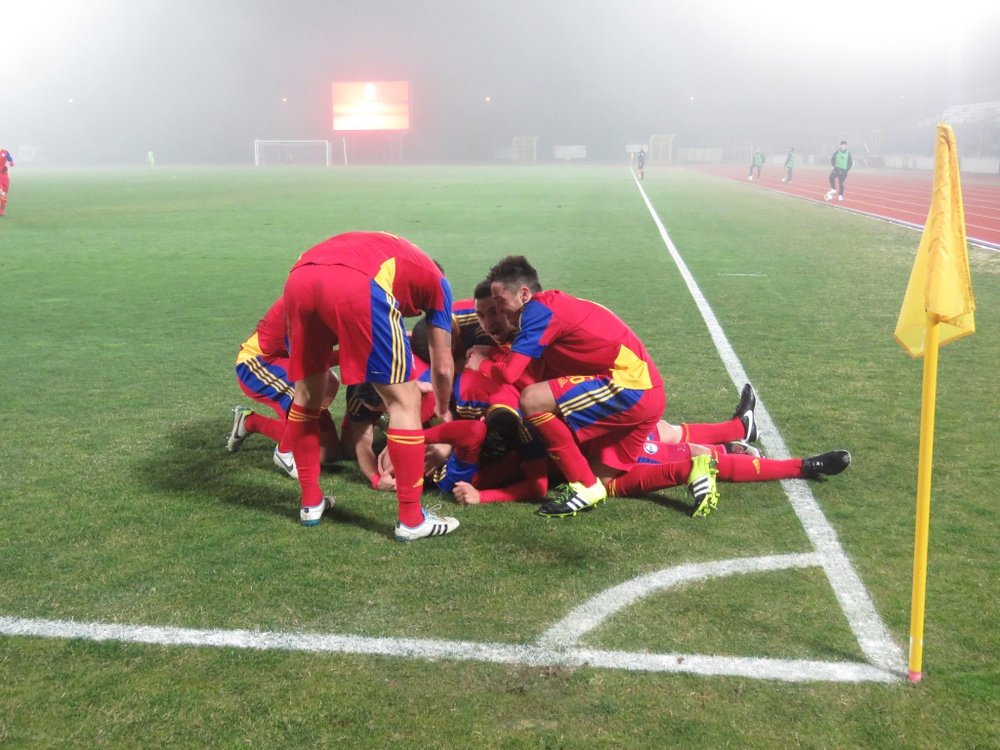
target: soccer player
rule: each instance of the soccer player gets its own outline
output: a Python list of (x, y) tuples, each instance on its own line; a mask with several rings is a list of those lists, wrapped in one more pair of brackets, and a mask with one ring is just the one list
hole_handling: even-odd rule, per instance
[(4, 217), (7, 203), (10, 183), (9, 170), (14, 164), (13, 158), (8, 150), (0, 148), (0, 217)]
[[(238, 451), (248, 436), (254, 433), (263, 434), (276, 442), (273, 458), (275, 465), (294, 478), (298, 476), (290, 446), (282, 443), (286, 417), (292, 401), (294, 385), (288, 378), (288, 355), (286, 339), (286, 322), (283, 298), (279, 297), (261, 318), (254, 331), (241, 345), (236, 359), (235, 370), (238, 384), (243, 392), (252, 399), (271, 408), (276, 413), (276, 418), (267, 417), (242, 406), (233, 407), (233, 426), (227, 442), (229, 453)], [(338, 440), (335, 426), (327, 408), (335, 397), (339, 387), (339, 379), (330, 368), (336, 364), (337, 352), (332, 350), (327, 363), (326, 382), (319, 419), (322, 437), (321, 444), (321, 460), (333, 459), (338, 452)]]
[(456, 518), (436, 516), (422, 508), (424, 440), (420, 416), (420, 391), (412, 375), (413, 361), (402, 319), (424, 313), (428, 323), (431, 378), (437, 418), (450, 422), (449, 404), (454, 368), (451, 346), (451, 288), (439, 266), (411, 242), (389, 233), (351, 232), (335, 236), (306, 251), (292, 268), (285, 285), (284, 297), (289, 330), (289, 376), (295, 383), (286, 429), (299, 473), (301, 492), (300, 522), (304, 525), (318, 525), (325, 509), (332, 506), (333, 498), (324, 495), (319, 484), (319, 414), (324, 389), (326, 356), (339, 342), (341, 378), (346, 386), (370, 382), (385, 403), (390, 418), (387, 432), (388, 450), (396, 472), (398, 511), (395, 539), (409, 541), (450, 533), (460, 526)]
[[(518, 329), (505, 362), (491, 361), (475, 350), (469, 353), (468, 366), (506, 383), (515, 384), (533, 359), (540, 359), (547, 380), (529, 385), (521, 391), (520, 407), (526, 421), (534, 427), (569, 483), (570, 492), (563, 502), (547, 504), (540, 513), (558, 518), (595, 505), (607, 498), (604, 482), (632, 468), (646, 435), (656, 426), (666, 403), (661, 377), (641, 341), (619, 317), (601, 305), (555, 290), (543, 291), (535, 270), (524, 256), (508, 256), (496, 264), (489, 273), (492, 294), (498, 309)], [(576, 443), (590, 443), (593, 467)]]
[(765, 161), (764, 155), (759, 147), (754, 149), (749, 170), (748, 181), (753, 181), (755, 177), (759, 182), (761, 175), (762, 167)]
[(645, 153), (644, 148), (641, 147), (637, 159), (637, 167), (638, 179), (641, 181), (644, 177)]
[(853, 166), (853, 159), (846, 140), (841, 140), (839, 148), (831, 157), (831, 164), (833, 168), (829, 176), (830, 189), (825, 195), (825, 200), (829, 202), (836, 193), (839, 201), (844, 201), (844, 185), (849, 172)]
[(785, 160), (784, 165), (786, 169), (786, 177), (782, 179), (782, 182), (788, 183), (792, 183), (795, 160), (795, 148), (791, 146)]

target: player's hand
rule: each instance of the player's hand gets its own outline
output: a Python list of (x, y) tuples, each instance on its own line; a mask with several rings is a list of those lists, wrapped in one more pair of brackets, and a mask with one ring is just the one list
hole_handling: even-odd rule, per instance
[(452, 489), (458, 503), (463, 505), (480, 504), (480, 499), (479, 491), (470, 484), (463, 481), (458, 481)]
[(454, 417), (449, 408), (442, 413), (435, 410), (434, 416), (442, 422), (441, 423), (454, 421)]
[(382, 491), (395, 491), (396, 487), (396, 479), (394, 475), (390, 473), (385, 473), (380, 476), (377, 487), (377, 490)]
[(478, 371), (481, 364), (486, 358), (481, 350), (477, 347), (471, 347), (466, 354), (466, 359), (465, 368), (475, 371)]

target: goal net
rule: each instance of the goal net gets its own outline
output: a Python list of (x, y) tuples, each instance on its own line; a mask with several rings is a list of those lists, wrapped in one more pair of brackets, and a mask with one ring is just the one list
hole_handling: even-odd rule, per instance
[(278, 166), (331, 166), (331, 149), (330, 142), (326, 140), (259, 140), (254, 140), (254, 163), (255, 167)]
[(513, 150), (512, 161), (515, 163), (535, 163), (537, 160), (537, 137), (513, 137)]
[(648, 159), (649, 163), (654, 164), (669, 164), (673, 162), (673, 147), (674, 135), (651, 135), (649, 140)]

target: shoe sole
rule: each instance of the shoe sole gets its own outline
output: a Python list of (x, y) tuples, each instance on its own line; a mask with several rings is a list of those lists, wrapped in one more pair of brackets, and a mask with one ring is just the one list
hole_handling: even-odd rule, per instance
[(240, 425), (245, 425), (246, 418), (250, 414), (247, 412), (234, 410), (234, 421), (232, 430), (227, 441), (227, 448), (230, 453), (238, 452), (249, 433), (245, 431), (242, 437), (237, 435)]
[(691, 516), (694, 518), (702, 518), (711, 515), (716, 509), (718, 505), (718, 495), (710, 495), (702, 500), (695, 509)]
[[(456, 524), (453, 528), (448, 528), (448, 524), (435, 524), (435, 529), (432, 529), (431, 533), (425, 535), (409, 537), (399, 535), (398, 533), (394, 534), (395, 541), (406, 543), (417, 541), (423, 539), (444, 536), (455, 531), (459, 528), (460, 524)], [(443, 530), (438, 530), (437, 526), (443, 527)]]
[(552, 513), (543, 512), (541, 508), (535, 513), (546, 518), (564, 518), (576, 516), (577, 514), (592, 511), (602, 504), (606, 504), (608, 498), (602, 498), (602, 499), (576, 510), (569, 510), (564, 512)]

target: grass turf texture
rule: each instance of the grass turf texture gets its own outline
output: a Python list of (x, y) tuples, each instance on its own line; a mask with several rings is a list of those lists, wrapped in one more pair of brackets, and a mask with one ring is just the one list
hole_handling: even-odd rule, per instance
[[(8, 360), (0, 467), (0, 615), (202, 628), (231, 628), (528, 643), (580, 602), (629, 578), (681, 563), (809, 551), (808, 541), (778, 484), (725, 485), (718, 512), (702, 522), (687, 518), (683, 487), (642, 499), (617, 500), (577, 519), (544, 522), (529, 506), (444, 507), (464, 523), (456, 535), (411, 545), (393, 543), (394, 497), (375, 493), (347, 462), (322, 480), (338, 497), (338, 507), (316, 530), (297, 525), (297, 486), (272, 467), (268, 441), (253, 436), (235, 456), (224, 451), (231, 405), (245, 402), (231, 374), (235, 351), (276, 295), (297, 255), (328, 235), (352, 229), (384, 229), (407, 236), (443, 263), (458, 297), (466, 297), (494, 260), (510, 252), (529, 255), (546, 285), (599, 301), (617, 311), (644, 339), (666, 380), (671, 422), (728, 419), (738, 397), (626, 169), (618, 167), (300, 169), (294, 170), (20, 171), (0, 231), (1, 309)], [(20, 638), (0, 638), (0, 745), (7, 747), (322, 747), (326, 746), (495, 747), (830, 747), (983, 748), (998, 745), (996, 506), (1000, 255), (971, 250), (979, 332), (941, 353), (923, 685), (790, 684), (729, 678), (336, 655), (222, 650)], [(921, 368), (892, 341), (892, 334), (919, 234), (700, 174), (647, 170), (646, 189), (793, 453), (849, 448), (855, 461), (848, 473), (811, 487), (898, 643), (908, 634)], [(821, 570), (807, 569), (695, 583), (649, 599), (613, 618), (585, 640), (593, 648), (858, 661), (861, 654)]]

